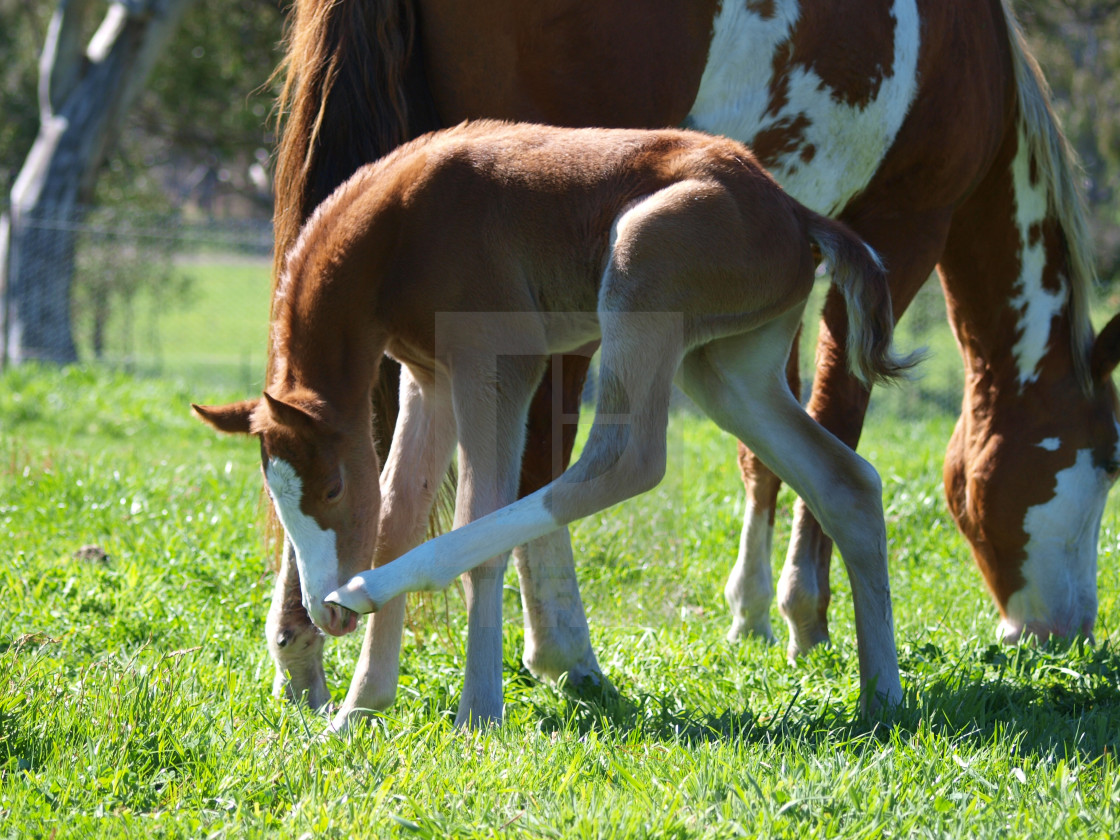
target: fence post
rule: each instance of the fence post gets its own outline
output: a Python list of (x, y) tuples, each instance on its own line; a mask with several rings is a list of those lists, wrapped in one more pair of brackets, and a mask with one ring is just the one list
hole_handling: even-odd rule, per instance
[(14, 221), (13, 215), (10, 210), (0, 214), (0, 371), (6, 370), (9, 363), (9, 348), (10, 342), (8, 333), (10, 321), (10, 278), (14, 276), (16, 263), (16, 251), (18, 236), (13, 233)]

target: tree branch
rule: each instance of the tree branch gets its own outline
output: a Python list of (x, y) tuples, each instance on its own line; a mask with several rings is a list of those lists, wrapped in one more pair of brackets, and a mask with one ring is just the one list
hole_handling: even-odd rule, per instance
[(39, 64), (40, 77), (39, 94), (41, 119), (45, 120), (59, 111), (66, 100), (78, 85), (85, 71), (86, 58), (81, 39), (91, 10), (92, 0), (61, 0), (50, 21), (44, 47)]

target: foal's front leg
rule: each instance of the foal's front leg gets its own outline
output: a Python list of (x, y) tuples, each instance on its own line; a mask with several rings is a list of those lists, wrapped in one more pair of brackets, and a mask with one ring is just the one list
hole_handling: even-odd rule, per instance
[(322, 658), (324, 643), (324, 636), (313, 623), (302, 603), (302, 593), (292, 545), (285, 536), (282, 558), (275, 582), (266, 624), (266, 636), (268, 647), (276, 666), (273, 690), (275, 697), (284, 696), (293, 702), (304, 702), (313, 709), (321, 709), (330, 702), (330, 694), (326, 684)]
[[(459, 475), (454, 527), (458, 529), (516, 500), (524, 440), (525, 418), (529, 401), (543, 369), (543, 360), (534, 356), (481, 357), (453, 361), (453, 397), (459, 440)], [(502, 657), (502, 612), (503, 582), (510, 546), (505, 546), (484, 562), (470, 567), (463, 580), (468, 613), (468, 631), (464, 683), (456, 719), (456, 726), (478, 726), (501, 721), (503, 713)]]
[[(420, 543), (424, 538), (433, 501), (449, 464), (455, 438), (455, 424), (446, 382), (440, 377), (419, 379), (406, 368), (402, 367), (400, 386), (400, 411), (389, 454), (381, 478), (382, 498), (377, 545), (373, 562), (375, 568), (385, 565)], [(387, 707), (394, 701), (398, 682), (401, 638), (405, 611), (405, 598), (403, 594), (393, 599), (370, 619), (357, 665), (346, 697), (331, 723), (331, 730), (344, 732), (354, 715)]]
[[(421, 545), (393, 564), (358, 575), (327, 597), (328, 601), (360, 613), (377, 611), (401, 592), (442, 589), (456, 577), (514, 548), (653, 487), (660, 481), (666, 465), (665, 438), (673, 373), (683, 353), (682, 331), (679, 315), (652, 313), (631, 313), (618, 319), (610, 313), (599, 313), (604, 335), (602, 360), (603, 382), (595, 421), (579, 461), (543, 489)], [(500, 677), (500, 660), (490, 659), (489, 680), (494, 683), (494, 660)], [(654, 359), (644, 352), (647, 347), (659, 348)], [(488, 618), (492, 626), (501, 616), (493, 611)], [(463, 416), (459, 416), (460, 434), (464, 434)], [(486, 636), (500, 642), (500, 632)], [(491, 598), (490, 609), (501, 601)]]

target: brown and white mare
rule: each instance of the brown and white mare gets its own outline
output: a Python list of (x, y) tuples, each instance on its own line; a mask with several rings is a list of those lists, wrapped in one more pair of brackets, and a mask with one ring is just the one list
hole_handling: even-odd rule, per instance
[[(1092, 272), (1067, 148), (1048, 105), (1044, 83), (1005, 2), (989, 0), (851, 0), (835, 3), (788, 0), (667, 0), (662, 3), (480, 0), (297, 0), (286, 62), (285, 126), (278, 155), (276, 221), (278, 258), (287, 252), (312, 209), (359, 167), (425, 130), (484, 116), (573, 125), (652, 127), (685, 124), (747, 142), (790, 194), (815, 210), (842, 219), (884, 256), (897, 317), (936, 268), (966, 368), (966, 393), (945, 463), (946, 495), (998, 608), (1003, 639), (1092, 630), (1096, 614), (1096, 562), (1100, 515), (1117, 471), (1116, 395), (1108, 376), (1120, 352), (1115, 326), (1094, 340), (1086, 311)], [(526, 666), (541, 677), (595, 678), (598, 673), (564, 529), (514, 551), (524, 609)], [(771, 539), (778, 480), (745, 450), (741, 458), (747, 491), (743, 536), (726, 591), (733, 617), (732, 636), (753, 632), (771, 638)], [(830, 542), (800, 503), (786, 562), (777, 589), (793, 655), (828, 637)], [(290, 551), (282, 563), (266, 635), (277, 664), (276, 689), (320, 706), (329, 700), (321, 661), (323, 640), (301, 606), (299, 578)], [(549, 368), (531, 407), (520, 493), (536, 491), (566, 466), (576, 428), (561, 419), (575, 414), (587, 361), (578, 353)], [(847, 372), (844, 301), (834, 294), (825, 307), (809, 413), (852, 447), (858, 440), (870, 393)], [(384, 651), (383, 695), (395, 690), (398, 631), (377, 620), (366, 642)]]
[[(861, 382), (892, 378), (907, 365), (890, 354), (893, 317), (885, 272), (874, 253), (840, 223), (814, 213), (787, 196), (740, 143), (693, 132), (573, 129), (482, 120), (419, 138), (358, 172), (320, 205), (290, 253), (274, 299), (271, 378), (262, 399), (194, 410), (217, 429), (258, 435), (267, 487), (294, 551), (308, 612), (319, 627), (336, 636), (355, 630), (357, 613), (388, 611), (397, 627), (406, 591), (441, 589), (466, 572), (468, 639), (460, 725), (502, 719), (502, 590), (508, 551), (657, 485), (665, 472), (668, 413), (674, 380), (721, 427), (750, 444), (801, 497), (839, 546), (852, 581), (863, 704), (901, 700), (887, 569), (887, 547), (879, 478), (872, 467), (810, 418), (789, 390), (785, 367), (815, 275), (814, 244), (830, 265), (835, 286), (848, 302), (848, 358)], [(601, 341), (601, 391), (588, 442), (578, 461), (545, 487), (517, 500), (528, 408), (551, 356)], [(402, 365), (400, 412), (382, 478), (374, 445), (371, 397), (386, 352)], [(458, 479), (454, 530), (418, 547), (429, 520), (434, 490), (447, 470), (457, 445)], [(351, 713), (384, 702), (375, 694), (347, 704), (331, 726), (343, 730)], [(354, 681), (383, 666), (381, 651), (365, 648)]]

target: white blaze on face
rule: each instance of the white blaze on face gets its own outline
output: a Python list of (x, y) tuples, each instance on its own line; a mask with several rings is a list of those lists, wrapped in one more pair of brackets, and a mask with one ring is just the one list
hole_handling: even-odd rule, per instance
[(323, 605), (324, 598), (338, 586), (338, 565), (335, 531), (321, 528), (316, 521), (301, 510), (302, 482), (296, 470), (283, 459), (270, 458), (265, 471), (266, 481), (278, 516), (294, 548), (303, 597), (303, 603), (313, 621), (321, 627), (329, 623), (328, 614)]
[(1022, 589), (1012, 595), (1006, 605), (1006, 617), (1000, 624), (999, 635), (1006, 640), (1017, 640), (1023, 632), (1029, 631), (1044, 638), (1050, 634), (1066, 636), (1081, 632), (1090, 632), (1096, 615), (1097, 538), (1110, 481), (1103, 471), (1095, 465), (1091, 450), (1080, 450), (1072, 466), (1058, 473), (1055, 496), (1048, 502), (1028, 509), (1024, 522), (1024, 530), (1028, 537), (1025, 560), (1021, 569), (1025, 583)]
[[(1043, 287), (1043, 275), (1046, 264), (1046, 255), (1040, 229), (1047, 215), (1048, 203), (1044, 182), (1030, 183), (1030, 153), (1027, 140), (1020, 129), (1018, 151), (1012, 165), (1013, 184), (1016, 209), (1016, 222), (1021, 242), (1021, 268), (1011, 305), (1019, 314), (1019, 338), (1013, 348), (1019, 373), (1020, 388), (1038, 379), (1039, 366), (1048, 351), (1051, 325), (1054, 318), (1060, 314), (1067, 300), (1068, 292), (1064, 284), (1060, 289), (1051, 291)], [(1036, 230), (1032, 242), (1032, 226)]]
[[(796, 65), (789, 75), (786, 101), (777, 113), (770, 112), (774, 54), (787, 43), (801, 14), (798, 0), (776, 0), (774, 17), (764, 19), (741, 0), (723, 4), (716, 18), (707, 62), (688, 125), (715, 134), (722, 134), (749, 144), (758, 133), (799, 123), (804, 125), (802, 142), (769, 165), (782, 187), (800, 201), (819, 213), (834, 214), (869, 183), (890, 148), (916, 94), (921, 21), (914, 0), (896, 0), (891, 14), (895, 21), (892, 68), (884, 77), (875, 98), (865, 105), (848, 105), (812, 69)], [(801, 150), (811, 145), (815, 153), (808, 163), (800, 158)]]

